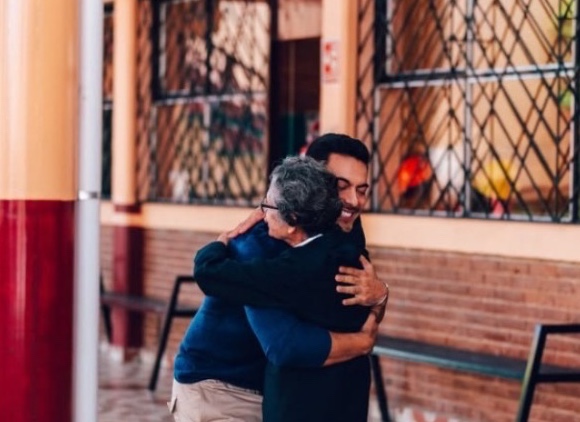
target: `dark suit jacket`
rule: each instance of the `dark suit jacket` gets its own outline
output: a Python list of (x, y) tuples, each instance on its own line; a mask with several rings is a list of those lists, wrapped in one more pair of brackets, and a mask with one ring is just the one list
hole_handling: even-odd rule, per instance
[[(227, 247), (220, 242), (213, 242), (201, 249), (196, 255), (194, 276), (204, 293), (245, 305), (283, 308), (308, 321), (332, 331), (345, 332), (359, 331), (370, 310), (360, 306), (343, 306), (341, 300), (349, 296), (337, 293), (335, 278), (339, 265), (360, 266), (359, 257), (363, 250), (360, 242), (353, 242), (348, 235), (337, 228), (302, 247), (292, 248), (273, 259), (240, 263), (229, 258)], [(339, 422), (364, 422), (367, 418), (370, 378), (369, 358), (364, 356), (347, 362), (321, 368), (293, 368), (268, 366), (265, 381), (264, 422), (328, 421)]]

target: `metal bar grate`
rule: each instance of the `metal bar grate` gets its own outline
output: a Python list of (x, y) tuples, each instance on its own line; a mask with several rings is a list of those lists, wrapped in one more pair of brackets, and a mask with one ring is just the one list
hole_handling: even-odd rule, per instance
[(265, 193), (267, 174), (268, 89), (270, 46), (270, 7), (268, 2), (212, 0), (141, 0), (139, 4), (138, 47), (138, 168), (138, 198), (142, 201), (173, 202), (212, 204), (256, 205)]
[(399, 0), (359, 0), (359, 30), (357, 98), (357, 135), (371, 147), (373, 158), (373, 192), (372, 211), (409, 214), (561, 222), (577, 222), (579, 217), (578, 135), (577, 78), (577, 0), (429, 0), (418, 2)]

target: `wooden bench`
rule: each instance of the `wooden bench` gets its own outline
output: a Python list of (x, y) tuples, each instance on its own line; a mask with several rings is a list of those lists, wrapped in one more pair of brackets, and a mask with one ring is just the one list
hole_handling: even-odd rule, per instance
[(163, 317), (155, 360), (148, 387), (151, 392), (156, 389), (161, 360), (166, 348), (167, 342), (173, 319), (176, 318), (193, 318), (198, 311), (198, 307), (186, 306), (180, 306), (178, 299), (180, 290), (182, 285), (195, 283), (193, 277), (188, 275), (178, 275), (175, 279), (171, 295), (168, 301), (137, 295), (105, 291), (102, 276), (100, 282), (100, 296), (101, 310), (103, 315), (105, 332), (110, 343), (112, 336), (112, 327), (110, 314), (111, 308), (115, 307), (122, 308), (129, 311), (146, 313), (149, 312), (158, 314)]
[(537, 324), (527, 361), (513, 358), (463, 350), (456, 348), (425, 343), (406, 339), (387, 336), (379, 336), (371, 357), (371, 363), (375, 387), (382, 420), (386, 422), (391, 421), (389, 413), (386, 391), (383, 384), (383, 377), (379, 357), (383, 356), (389, 358), (428, 364), (452, 370), (521, 381), (521, 390), (518, 413), (515, 422), (524, 422), (528, 420), (536, 385), (542, 383), (580, 382), (580, 368), (569, 368), (541, 363), (547, 336), (551, 334), (580, 334), (580, 324), (547, 325)]

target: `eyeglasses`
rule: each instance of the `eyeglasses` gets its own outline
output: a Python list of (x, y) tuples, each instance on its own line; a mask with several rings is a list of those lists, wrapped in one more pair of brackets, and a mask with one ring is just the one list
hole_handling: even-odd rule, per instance
[(261, 209), (262, 213), (265, 213), (265, 209), (269, 209), (278, 210), (278, 207), (272, 205), (266, 204), (263, 200), (260, 204), (260, 211)]

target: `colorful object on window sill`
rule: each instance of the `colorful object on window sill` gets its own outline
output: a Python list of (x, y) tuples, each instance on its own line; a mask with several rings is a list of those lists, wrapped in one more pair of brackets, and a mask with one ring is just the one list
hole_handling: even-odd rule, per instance
[(397, 177), (397, 186), (402, 194), (412, 188), (414, 188), (431, 181), (433, 174), (430, 163), (427, 157), (422, 154), (414, 153), (403, 159), (398, 170)]

